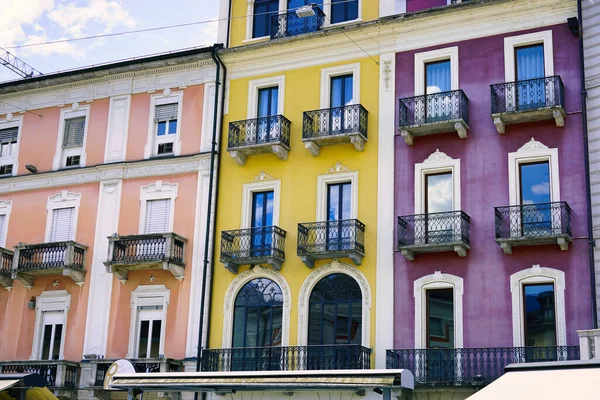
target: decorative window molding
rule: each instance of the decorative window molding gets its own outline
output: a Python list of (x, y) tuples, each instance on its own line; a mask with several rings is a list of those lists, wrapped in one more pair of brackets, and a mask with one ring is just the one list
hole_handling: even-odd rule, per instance
[(170, 299), (170, 290), (163, 285), (139, 285), (131, 294), (131, 317), (127, 358), (137, 358), (138, 336), (138, 331), (139, 307), (148, 306), (162, 306), (162, 318), (160, 339), (159, 348), (159, 355), (164, 355), (164, 348), (166, 325), (167, 310)]
[(4, 216), (3, 226), (0, 227), (0, 247), (6, 248), (7, 235), (8, 231), (9, 223), (9, 219), (12, 212), (12, 201), (0, 200), (0, 217)]
[[(67, 157), (76, 156), (80, 155), (79, 165), (73, 166), (78, 168), (85, 167), (86, 163), (86, 147), (88, 132), (90, 108), (90, 105), (79, 105), (79, 103), (73, 103), (71, 107), (61, 109), (55, 153), (53, 160), (53, 170), (56, 170), (64, 168), (69, 168), (66, 164)], [(66, 120), (79, 117), (85, 117), (85, 123), (83, 141), (82, 147), (63, 148), (63, 142)]]
[(553, 49), (553, 44), (552, 31), (550, 30), (545, 31), (537, 32), (504, 38), (504, 50), (505, 72), (505, 82), (512, 82), (516, 80), (515, 65), (515, 48), (537, 44), (544, 44), (544, 58), (545, 76), (547, 77), (554, 76)]
[(53, 211), (57, 209), (70, 208), (75, 208), (73, 224), (73, 240), (76, 240), (78, 216), (81, 200), (81, 194), (79, 193), (68, 192), (67, 190), (63, 190), (62, 192), (48, 198), (47, 203), (47, 215), (45, 233), (45, 240), (46, 242), (50, 241), (52, 228)]
[(64, 348), (65, 338), (68, 332), (67, 327), (68, 313), (70, 306), (71, 295), (65, 290), (56, 290), (54, 291), (45, 291), (36, 297), (36, 312), (34, 328), (34, 335), (32, 349), (31, 360), (39, 360), (42, 356), (42, 348), (41, 344), (43, 332), (43, 317), (44, 312), (61, 311), (64, 313), (64, 320), (60, 348), (59, 359), (64, 359)]
[(557, 148), (550, 148), (532, 138), (532, 139), (516, 151), (508, 154), (509, 186), (509, 205), (520, 205), (519, 190), (520, 185), (519, 174), (519, 165), (525, 163), (539, 162), (548, 161), (550, 174), (550, 193), (552, 202), (560, 201), (559, 165)]
[(523, 285), (529, 284), (546, 283), (554, 283), (555, 298), (557, 346), (567, 346), (565, 302), (565, 272), (556, 269), (543, 267), (536, 264), (531, 268), (514, 273), (510, 277), (510, 286), (512, 302), (513, 347), (521, 347), (526, 345), (524, 342), (524, 323), (523, 312), (524, 308), (523, 301)]
[(273, 226), (279, 226), (280, 212), (281, 202), (280, 204), (281, 194), (281, 180), (276, 180), (261, 171), (261, 174), (251, 183), (244, 184), (242, 190), (241, 229), (251, 228), (252, 210), (253, 194), (257, 192), (273, 191)]
[(414, 281), (415, 313), (415, 349), (419, 349), (426, 348), (426, 294), (426, 290), (433, 289), (453, 289), (454, 303), (454, 320), (455, 348), (463, 348), (463, 298), (464, 288), (463, 279), (457, 276), (436, 271), (434, 274), (425, 276)]
[(282, 292), (283, 298), (282, 330), (281, 341), (281, 346), (285, 346), (289, 345), (290, 316), (292, 299), (290, 287), (285, 279), (280, 273), (273, 269), (264, 268), (259, 265), (238, 275), (231, 283), (224, 297), (223, 317), (224, 317), (223, 325), (222, 348), (231, 348), (233, 335), (233, 321), (235, 301), (240, 290), (249, 282), (258, 278), (267, 278), (278, 284)]
[(320, 109), (330, 108), (331, 84), (331, 78), (338, 76), (351, 74), (353, 77), (353, 96), (351, 104), (360, 104), (360, 63), (356, 63), (352, 64), (342, 65), (321, 69), (320, 96)]
[(12, 171), (11, 175), (16, 176), (18, 172), (18, 164), (19, 148), (21, 140), (23, 116), (15, 117), (11, 114), (7, 114), (5, 118), (0, 120), (0, 130), (12, 128), (18, 128), (18, 133), (16, 146), (12, 149), (11, 154), (4, 156), (0, 155), (0, 166), (8, 165), (12, 165)]
[(156, 181), (156, 182), (140, 188), (140, 212), (138, 232), (143, 235), (146, 223), (147, 201), (151, 200), (170, 199), (170, 211), (169, 232), (173, 232), (175, 207), (175, 203), (178, 193), (178, 184), (172, 184), (160, 181)]
[(298, 346), (304, 346), (308, 344), (308, 334), (309, 300), (313, 289), (320, 280), (326, 276), (336, 273), (341, 273), (349, 276), (356, 280), (360, 287), (362, 292), (362, 345), (366, 347), (371, 347), (370, 334), (370, 318), (372, 297), (369, 282), (361, 271), (355, 267), (338, 261), (334, 259), (332, 262), (316, 269), (307, 277), (301, 287), (298, 299)]
[(460, 165), (460, 159), (453, 159), (444, 153), (437, 150), (421, 163), (415, 164), (415, 183), (414, 188), (415, 192), (415, 214), (423, 214), (425, 210), (425, 197), (424, 193), (426, 189), (425, 187), (427, 175), (445, 172), (452, 172), (453, 182), (453, 202), (455, 211), (461, 210), (461, 188)]
[(350, 182), (352, 194), (351, 199), (351, 219), (358, 219), (358, 171), (352, 171), (338, 163), (326, 174), (317, 176), (317, 196), (316, 215), (317, 221), (327, 221), (327, 201), (328, 185), (330, 184)]
[(180, 155), (181, 151), (181, 133), (182, 119), (183, 91), (177, 91), (173, 92), (169, 89), (165, 89), (161, 94), (155, 94), (150, 97), (150, 104), (147, 139), (144, 150), (144, 158), (146, 159), (158, 156), (157, 151), (157, 124), (155, 120), (155, 116), (156, 106), (165, 104), (176, 103), (178, 104), (178, 114), (175, 138), (173, 144), (173, 155), (176, 156)]
[(258, 106), (258, 93), (260, 89), (278, 86), (278, 114), (283, 116), (284, 112), (285, 84), (285, 75), (276, 76), (249, 81), (248, 92), (248, 98), (247, 119), (257, 118)]
[(414, 82), (415, 96), (420, 96), (425, 94), (425, 64), (432, 62), (446, 60), (450, 60), (451, 67), (451, 90), (457, 90), (460, 88), (459, 83), (459, 61), (458, 46), (452, 47), (414, 54)]

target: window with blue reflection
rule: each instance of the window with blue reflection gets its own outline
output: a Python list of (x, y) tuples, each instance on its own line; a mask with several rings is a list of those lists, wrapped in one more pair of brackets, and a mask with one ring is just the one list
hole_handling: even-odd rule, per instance
[(525, 346), (557, 346), (556, 331), (555, 298), (554, 284), (550, 283), (541, 284), (523, 285), (523, 292), (524, 310), (525, 316), (524, 321), (525, 335)]
[(329, 222), (327, 224), (327, 251), (338, 251), (350, 248), (353, 244), (352, 242), (354, 235), (354, 226), (352, 221), (350, 221), (351, 215), (351, 183), (341, 183), (328, 185), (327, 200), (327, 217)]
[(276, 126), (277, 120), (274, 118), (269, 118), (278, 114), (278, 86), (259, 89), (258, 94), (258, 104), (257, 115), (258, 119), (257, 124), (257, 139), (258, 143), (263, 143), (268, 141), (271, 137), (271, 130)]
[(359, 8), (358, 0), (331, 0), (331, 13), (330, 20), (332, 24), (348, 21), (354, 20), (358, 18), (358, 6)]
[(551, 204), (551, 192), (549, 174), (549, 161), (543, 162), (525, 163), (519, 164), (520, 180), (520, 203), (524, 206), (522, 211), (521, 222), (524, 235), (531, 235), (549, 233), (552, 227)]
[(454, 348), (454, 307), (453, 288), (446, 289), (434, 289), (426, 291), (426, 318), (427, 330), (426, 334), (427, 338), (427, 348)]
[(253, 229), (252, 234), (252, 255), (256, 257), (261, 256), (266, 256), (270, 254), (271, 250), (273, 230), (272, 231), (273, 221), (274, 191), (253, 193), (251, 229)]
[(278, 15), (279, 4), (279, 0), (256, 0), (254, 5), (253, 28), (253, 38), (257, 38), (271, 35), (271, 30), (272, 18)]
[(352, 104), (353, 98), (353, 74), (337, 76), (331, 78), (330, 107), (342, 107), (346, 105)]
[(168, 121), (161, 121), (157, 123), (157, 136), (163, 136), (172, 134), (176, 134), (177, 128), (177, 120), (170, 120)]

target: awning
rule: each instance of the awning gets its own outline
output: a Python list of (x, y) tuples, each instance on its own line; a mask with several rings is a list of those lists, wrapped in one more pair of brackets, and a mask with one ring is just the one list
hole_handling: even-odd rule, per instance
[(151, 373), (117, 374), (111, 384), (111, 388), (127, 390), (132, 389), (146, 391), (191, 391), (204, 392), (259, 391), (263, 390), (274, 391), (333, 390), (354, 391), (378, 388), (382, 390), (389, 389), (394, 390), (414, 388), (414, 378), (411, 372), (407, 370), (345, 370), (323, 371), (270, 371), (248, 372), (209, 372), (187, 373)]
[(34, 373), (27, 374), (0, 374), (0, 400), (12, 399), (5, 390), (11, 389), (25, 390), (25, 400), (58, 400), (50, 390), (46, 388), (46, 381), (41, 375)]
[(59, 400), (48, 388), (44, 387), (37, 387), (35, 388), (31, 388), (26, 391), (26, 400)]
[(0, 391), (2, 391), (10, 388), (15, 385), (19, 382), (18, 378), (17, 380), (0, 380)]
[(576, 399), (591, 399), (598, 398), (598, 382), (600, 382), (600, 363), (596, 361), (589, 362), (575, 361), (573, 362), (556, 362), (514, 365), (508, 366), (504, 375), (489, 385), (468, 398), (468, 400), (525, 400), (536, 399), (553, 400)]

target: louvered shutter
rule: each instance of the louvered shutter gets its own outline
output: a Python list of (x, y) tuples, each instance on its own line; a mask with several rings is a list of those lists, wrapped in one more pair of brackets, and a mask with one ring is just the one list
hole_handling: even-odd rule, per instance
[(78, 117), (76, 118), (65, 119), (65, 123), (63, 139), (63, 148), (75, 147), (79, 147), (83, 145), (84, 134), (85, 128), (85, 117)]
[(7, 215), (3, 214), (1, 215), (0, 216), (0, 245), (4, 245), (6, 237), (6, 216)]
[(54, 242), (69, 241), (74, 239), (74, 225), (75, 207), (70, 208), (62, 208), (53, 210), (50, 242)]
[(172, 104), (157, 105), (155, 109), (155, 122), (163, 121), (172, 120), (177, 120), (178, 116), (178, 103), (170, 103)]
[(169, 227), (171, 206), (170, 207), (171, 199), (160, 199), (158, 200), (151, 200), (147, 201), (146, 208), (145, 233), (149, 234), (152, 233), (164, 233), (169, 231)]
[(12, 127), (14, 128), (1, 129), (0, 132), (0, 144), (3, 143), (9, 143), (16, 142), (18, 137), (18, 127)]

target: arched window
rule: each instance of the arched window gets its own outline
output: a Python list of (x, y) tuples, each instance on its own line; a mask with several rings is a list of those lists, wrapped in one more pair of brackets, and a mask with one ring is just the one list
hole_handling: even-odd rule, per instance
[(334, 273), (323, 278), (316, 284), (310, 296), (309, 305), (308, 338), (308, 345), (314, 345), (353, 344), (362, 345), (362, 291), (357, 281), (348, 275), (340, 273)]
[(244, 285), (238, 294), (235, 301), (233, 331), (233, 348), (277, 346), (281, 345), (283, 302), (283, 297), (281, 289), (278, 284), (268, 278), (256, 278)]

